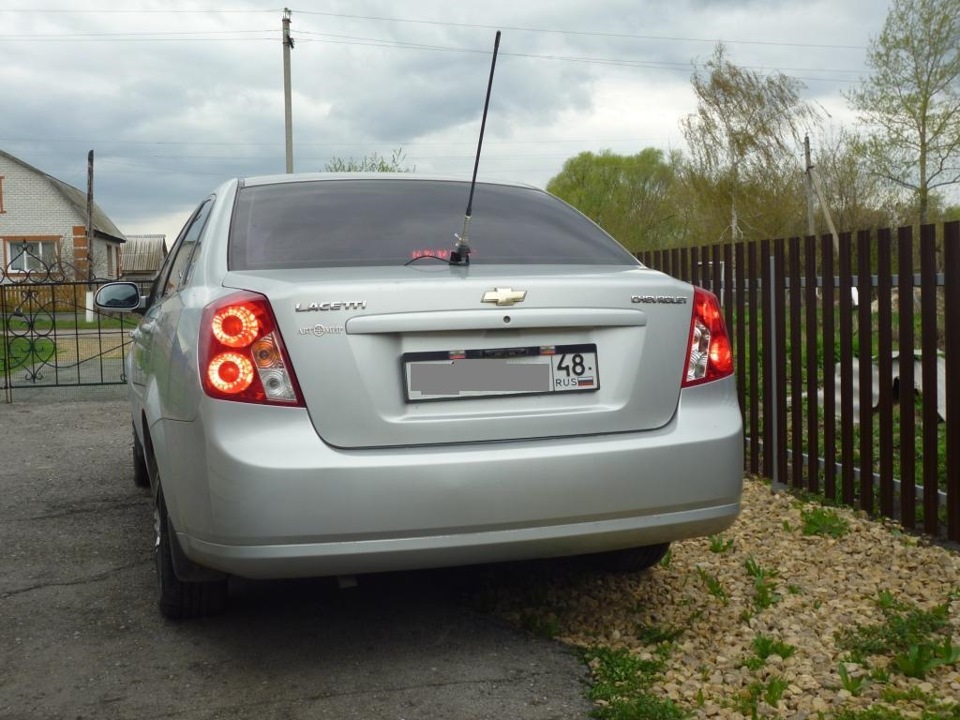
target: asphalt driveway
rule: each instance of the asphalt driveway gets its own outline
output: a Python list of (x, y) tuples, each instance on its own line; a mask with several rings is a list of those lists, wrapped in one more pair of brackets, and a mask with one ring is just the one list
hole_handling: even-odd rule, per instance
[(362, 578), (359, 587), (342, 591), (330, 580), (283, 582), (238, 582), (232, 585), (230, 613), (222, 618), (178, 624), (162, 620), (155, 608), (150, 495), (133, 487), (126, 400), (61, 400), (40, 397), (0, 407), (0, 719), (85, 718), (269, 719), (274, 718), (445, 718), (586, 718), (591, 706), (582, 698), (586, 673), (576, 658), (560, 645), (524, 635), (470, 609), (463, 595), (471, 592), (470, 572), (408, 573)]

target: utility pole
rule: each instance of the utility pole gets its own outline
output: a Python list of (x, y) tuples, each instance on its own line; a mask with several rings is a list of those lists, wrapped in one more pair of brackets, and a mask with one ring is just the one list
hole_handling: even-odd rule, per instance
[(813, 237), (816, 233), (815, 220), (814, 195), (814, 190), (812, 174), (814, 167), (811, 160), (811, 155), (809, 135), (805, 135), (804, 141), (805, 161), (805, 182), (807, 202), (807, 213), (808, 235)]
[(839, 236), (831, 214), (822, 183), (810, 159), (809, 136), (805, 136), (806, 179), (808, 202), (808, 226), (810, 235), (815, 235), (814, 221), (813, 198), (813, 192), (819, 201), (824, 218), (831, 233), (833, 240), (835, 254), (839, 255)]
[(88, 154), (87, 191), (86, 214), (86, 226), (85, 230), (86, 240), (87, 287), (85, 309), (85, 319), (89, 322), (93, 321), (93, 311), (94, 305), (93, 298), (94, 258), (93, 245), (94, 225), (93, 221), (94, 191), (94, 152), (91, 148)]
[(93, 259), (94, 255), (93, 250), (93, 207), (94, 185), (94, 151), (90, 150), (88, 154), (87, 190), (86, 207), (86, 250), (87, 276), (88, 286), (90, 287), (94, 276)]
[(293, 165), (292, 111), (291, 83), (290, 53), (294, 44), (290, 34), (291, 10), (285, 7), (282, 21), (283, 45), (284, 98), (285, 102), (285, 133), (286, 155), (286, 173), (290, 174), (294, 172)]

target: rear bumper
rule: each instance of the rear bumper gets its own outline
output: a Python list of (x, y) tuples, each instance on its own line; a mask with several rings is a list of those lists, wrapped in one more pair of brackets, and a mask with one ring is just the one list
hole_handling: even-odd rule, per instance
[(742, 421), (730, 380), (684, 390), (677, 416), (665, 427), (653, 432), (506, 443), (353, 451), (332, 449), (318, 438), (304, 411), (206, 401), (199, 416), (202, 422), (160, 422), (158, 432), (169, 448), (169, 467), (161, 468), (166, 500), (183, 550), (196, 563), (241, 576), (271, 578), (350, 574), (587, 553), (666, 542), (719, 532), (732, 524), (738, 514), (742, 482)]

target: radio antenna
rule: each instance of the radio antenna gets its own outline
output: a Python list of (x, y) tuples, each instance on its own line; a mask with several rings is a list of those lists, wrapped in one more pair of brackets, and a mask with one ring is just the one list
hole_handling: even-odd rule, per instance
[(469, 265), (470, 250), (468, 233), (472, 214), (472, 205), (488, 110), (492, 87), (493, 79), (501, 36), (499, 29), (496, 33), (493, 53), (483, 111), (481, 126), (472, 178), (462, 231), (459, 235), (455, 234), (456, 241), (454, 249), (449, 258), (451, 264), (460, 264)]

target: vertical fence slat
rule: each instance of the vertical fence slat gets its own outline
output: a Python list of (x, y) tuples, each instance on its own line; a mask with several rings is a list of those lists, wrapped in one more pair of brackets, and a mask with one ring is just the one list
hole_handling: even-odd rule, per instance
[(771, 290), (774, 300), (774, 311), (777, 322), (774, 336), (776, 364), (774, 393), (778, 401), (776, 407), (776, 447), (778, 451), (774, 459), (776, 470), (776, 477), (780, 483), (786, 483), (788, 467), (787, 458), (788, 441), (787, 410), (785, 401), (787, 393), (786, 320), (786, 245), (784, 239), (777, 239), (774, 243), (774, 276)]
[(944, 255), (944, 290), (945, 312), (944, 322), (945, 338), (945, 366), (954, 371), (946, 373), (946, 390), (947, 534), (950, 540), (960, 540), (960, 375), (956, 372), (960, 359), (960, 220), (945, 224), (943, 241)]
[(820, 240), (821, 273), (823, 278), (822, 289), (822, 313), (821, 317), (823, 358), (823, 418), (824, 494), (831, 499), (836, 498), (836, 389), (835, 385), (836, 369), (835, 277), (834, 248), (832, 236), (824, 235)]
[(937, 401), (939, 381), (936, 364), (928, 359), (937, 357), (937, 317), (938, 293), (936, 275), (936, 237), (931, 228), (921, 228), (920, 245), (921, 287), (921, 356), (924, 360), (921, 367), (922, 394), (922, 421), (923, 435), (921, 443), (922, 461), (924, 531), (933, 535), (939, 533), (939, 470), (937, 429), (939, 424)]
[(762, 472), (766, 477), (773, 478), (775, 439), (773, 435), (774, 424), (773, 419), (773, 399), (775, 390), (773, 374), (770, 370), (770, 352), (772, 352), (774, 341), (772, 329), (771, 302), (772, 297), (771, 290), (773, 283), (770, 266), (771, 252), (771, 241), (763, 240), (760, 247), (760, 266), (759, 270), (761, 297), (760, 309), (762, 320), (761, 326), (762, 336), (759, 344), (765, 349), (763, 353), (762, 386), (763, 447)]
[(760, 390), (761, 378), (761, 356), (759, 346), (759, 341), (763, 310), (758, 304), (759, 286), (761, 279), (761, 272), (758, 266), (758, 255), (759, 247), (757, 242), (750, 242), (747, 247), (749, 287), (748, 292), (748, 299), (750, 316), (749, 329), (749, 405), (750, 468), (752, 473), (756, 475), (761, 473), (761, 439), (760, 418), (761, 396)]
[[(733, 283), (735, 290), (734, 301), (730, 304), (735, 306), (734, 321), (728, 328), (732, 331), (735, 343), (734, 350), (736, 360), (738, 383), (738, 399), (742, 415), (746, 416), (747, 412), (746, 394), (746, 354), (747, 350), (745, 342), (746, 334), (745, 330), (747, 321), (745, 300), (746, 296), (745, 290), (744, 245), (741, 241), (735, 245), (735, 278)], [(748, 438), (750, 431), (748, 427), (746, 434)]]
[(691, 266), (692, 268), (690, 280), (691, 284), (696, 285), (701, 285), (700, 273), (701, 275), (699, 248), (695, 247), (690, 247), (691, 261)]
[(732, 330), (735, 315), (733, 306), (734, 278), (733, 248), (730, 244), (726, 244), (721, 248), (723, 260), (721, 268), (722, 272), (720, 280), (720, 285), (718, 289), (722, 294), (722, 305), (725, 316), (725, 320), (728, 331)]
[(869, 231), (859, 231), (857, 235), (858, 280), (857, 285), (859, 303), (858, 308), (858, 333), (859, 427), (860, 431), (859, 454), (859, 466), (860, 474), (858, 491), (860, 507), (868, 513), (874, 512), (873, 449), (873, 394), (874, 390), (872, 349), (873, 345), (871, 300), (872, 302), (871, 251), (872, 239)]
[(9, 286), (5, 284), (0, 284), (0, 330), (4, 334), (0, 343), (0, 381), (3, 381), (0, 385), (4, 390), (4, 403), (12, 403), (12, 392), (10, 375), (11, 365), (8, 348), (9, 343), (8, 326), (9, 311), (7, 305), (8, 301), (7, 296)]
[(719, 298), (722, 293), (722, 288), (721, 284), (722, 278), (722, 267), (721, 260), (723, 247), (720, 245), (714, 245), (711, 249), (711, 291), (715, 293)]
[(851, 292), (852, 288), (851, 257), (852, 243), (850, 233), (845, 233), (840, 236), (839, 251), (839, 276), (838, 291), (839, 299), (840, 371), (840, 396), (841, 400), (840, 423), (841, 498), (844, 503), (853, 505), (855, 500), (854, 485), (853, 380), (852, 313)]
[[(898, 229), (898, 261), (897, 265), (898, 279), (898, 378), (899, 442), (900, 472), (900, 521), (907, 528), (914, 528), (916, 524), (916, 462), (915, 458), (916, 438), (915, 422), (916, 416), (914, 377), (914, 305), (913, 238), (911, 226)], [(881, 467), (881, 483), (884, 483), (884, 463)], [(892, 447), (886, 450), (892, 457)], [(881, 454), (886, 451), (881, 443)], [(884, 323), (881, 317), (881, 330)]]
[(894, 517), (893, 437), (892, 364), (893, 345), (892, 340), (891, 284), (892, 280), (891, 256), (892, 252), (892, 236), (889, 229), (882, 229), (877, 233), (877, 318), (878, 322), (877, 345), (879, 385), (878, 391), (879, 411), (879, 467), (880, 481), (879, 496), (880, 512), (887, 517)]
[(818, 376), (819, 360), (818, 354), (817, 270), (817, 242), (815, 236), (807, 236), (804, 243), (805, 259), (806, 351), (805, 369), (806, 373), (807, 417), (806, 449), (807, 455), (807, 477), (806, 488), (812, 492), (819, 492), (820, 487), (819, 456)]
[(800, 238), (794, 237), (789, 240), (789, 308), (790, 363), (789, 367), (790, 379), (790, 426), (791, 446), (793, 450), (791, 468), (791, 484), (797, 487), (802, 486), (804, 473), (803, 415), (802, 322), (801, 316), (803, 297), (801, 286)]

